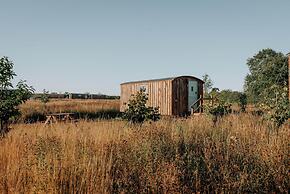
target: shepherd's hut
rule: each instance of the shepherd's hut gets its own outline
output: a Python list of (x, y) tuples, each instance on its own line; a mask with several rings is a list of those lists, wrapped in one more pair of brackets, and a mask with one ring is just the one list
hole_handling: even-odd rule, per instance
[(121, 84), (121, 106), (120, 110), (123, 112), (127, 107), (127, 104), (131, 96), (135, 94), (142, 89), (148, 94), (148, 99), (147, 106), (158, 107), (161, 115), (182, 116), (197, 112), (202, 112), (203, 96), (203, 87), (204, 83), (201, 79), (191, 76), (180, 76), (178, 77), (173, 77), (161, 79), (156, 79), (140, 81), (127, 82)]

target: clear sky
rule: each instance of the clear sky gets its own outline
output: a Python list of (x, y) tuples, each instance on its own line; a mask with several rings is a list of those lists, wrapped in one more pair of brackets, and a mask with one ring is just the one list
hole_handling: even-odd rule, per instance
[(243, 90), (243, 79), (248, 71), (246, 64), (247, 59), (263, 48), (269, 48), (286, 53), (290, 51), (290, 0), (124, 0), (77, 0), (0, 0), (0, 56), (8, 56), (15, 64), (15, 70), (18, 75), (18, 79), (24, 79), (38, 91), (46, 90), (60, 92), (82, 92), (114, 94), (118, 96), (120, 89), (119, 83), (127, 81), (186, 75), (201, 77), (204, 73), (208, 73), (214, 81), (214, 86), (223, 89)]

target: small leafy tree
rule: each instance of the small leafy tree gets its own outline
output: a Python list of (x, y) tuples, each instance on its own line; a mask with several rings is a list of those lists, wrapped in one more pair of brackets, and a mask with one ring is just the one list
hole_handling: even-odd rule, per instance
[(215, 126), (219, 118), (220, 118), (226, 115), (231, 113), (232, 112), (231, 105), (223, 102), (216, 101), (214, 104), (210, 104), (206, 106), (205, 105), (205, 110), (208, 115), (211, 116), (213, 122)]
[(247, 95), (244, 93), (240, 93), (239, 96), (239, 104), (241, 112), (245, 112), (246, 111), (247, 103)]
[(132, 97), (129, 101), (128, 103), (128, 107), (125, 111), (123, 115), (123, 118), (132, 123), (142, 123), (147, 120), (149, 120), (156, 121), (160, 119), (159, 108), (160, 107), (150, 107), (146, 106), (146, 104), (148, 100), (148, 94), (146, 94), (144, 90), (141, 89), (136, 95), (132, 95)]
[(260, 103), (260, 108), (266, 113), (263, 117), (269, 120), (272, 121), (274, 128), (278, 128), (290, 118), (290, 112), (288, 96), (288, 87), (280, 88), (282, 87), (278, 85), (274, 85), (268, 88), (263, 92), (265, 92), (263, 102), (265, 103)]
[(232, 104), (227, 103), (221, 99), (220, 98), (219, 88), (213, 88), (210, 94), (210, 95), (212, 99), (212, 103), (205, 105), (205, 112), (211, 117), (214, 124), (214, 126), (215, 126), (219, 118), (220, 118), (232, 112), (231, 105)]
[(13, 70), (13, 66), (14, 64), (6, 57), (2, 57), (0, 60), (0, 136), (4, 136), (9, 130), (9, 119), (16, 116), (20, 114), (19, 112), (18, 105), (19, 105), (24, 102), (31, 97), (32, 94), (34, 90), (31, 86), (29, 86), (24, 82), (26, 81), (21, 81), (17, 84), (15, 88), (13, 86), (11, 82), (16, 75)]
[(49, 96), (49, 91), (48, 91), (44, 89), (42, 95), (41, 93), (40, 101), (45, 104), (49, 102), (49, 98), (48, 94)]
[(204, 81), (204, 91), (205, 97), (209, 97), (209, 94), (212, 88), (213, 84), (213, 82), (208, 74), (206, 74), (202, 76), (202, 80)]

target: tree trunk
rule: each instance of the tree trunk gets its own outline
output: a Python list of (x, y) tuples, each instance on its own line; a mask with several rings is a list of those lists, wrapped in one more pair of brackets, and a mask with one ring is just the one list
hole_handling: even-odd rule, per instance
[(7, 134), (9, 130), (8, 124), (8, 121), (7, 121), (0, 119), (0, 137), (1, 137), (5, 136), (6, 132)]

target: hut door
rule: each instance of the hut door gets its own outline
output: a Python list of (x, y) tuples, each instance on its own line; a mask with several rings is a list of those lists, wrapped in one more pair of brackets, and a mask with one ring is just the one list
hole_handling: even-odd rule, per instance
[[(196, 102), (197, 99), (198, 101), (198, 85), (197, 81), (189, 81), (188, 84), (188, 111), (191, 111), (191, 107), (194, 102)], [(197, 107), (197, 105), (194, 106)]]

